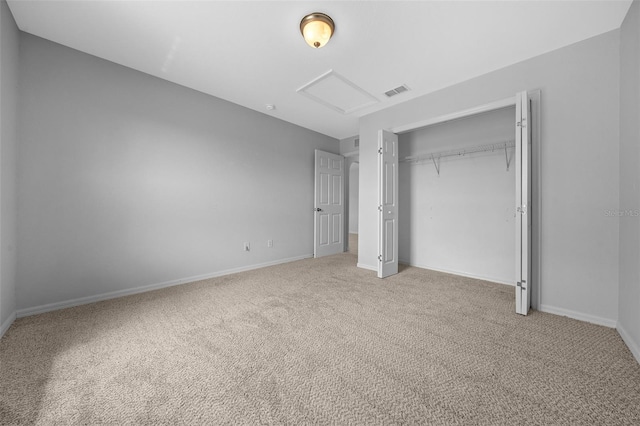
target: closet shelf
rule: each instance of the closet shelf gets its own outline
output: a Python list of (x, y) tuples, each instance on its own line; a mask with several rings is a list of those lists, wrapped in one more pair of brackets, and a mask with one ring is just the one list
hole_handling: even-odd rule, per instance
[(412, 155), (400, 160), (400, 162), (404, 162), (413, 164), (417, 164), (426, 161), (432, 161), (438, 174), (440, 174), (440, 159), (442, 158), (456, 156), (464, 156), (468, 154), (499, 151), (505, 151), (506, 170), (509, 171), (511, 160), (508, 150), (510, 148), (515, 148), (515, 140), (510, 140), (506, 141), (469, 147), (461, 149), (424, 153)]

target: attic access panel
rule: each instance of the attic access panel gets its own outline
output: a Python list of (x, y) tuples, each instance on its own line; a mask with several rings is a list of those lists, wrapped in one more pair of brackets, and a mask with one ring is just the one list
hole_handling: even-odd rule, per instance
[(379, 102), (377, 98), (333, 70), (329, 71), (313, 80), (305, 85), (299, 88), (297, 92), (323, 105), (343, 114), (348, 114)]

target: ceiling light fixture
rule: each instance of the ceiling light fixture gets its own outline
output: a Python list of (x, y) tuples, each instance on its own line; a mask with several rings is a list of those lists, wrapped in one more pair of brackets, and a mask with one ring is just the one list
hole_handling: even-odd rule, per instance
[(305, 40), (309, 46), (316, 48), (321, 48), (329, 41), (332, 36), (335, 29), (335, 25), (332, 19), (324, 13), (315, 12), (305, 16), (300, 23), (300, 30)]

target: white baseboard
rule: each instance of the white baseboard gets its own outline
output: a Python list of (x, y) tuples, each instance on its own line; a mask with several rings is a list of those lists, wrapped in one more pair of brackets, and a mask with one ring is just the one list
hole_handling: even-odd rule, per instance
[(640, 363), (640, 345), (634, 341), (628, 332), (622, 327), (619, 322), (616, 327), (617, 330), (620, 335), (625, 343), (629, 348), (636, 360)]
[(616, 321), (609, 319), (591, 315), (579, 312), (556, 307), (548, 305), (541, 304), (538, 309), (539, 311), (567, 317), (578, 320), (600, 325), (611, 328), (616, 328)]
[(361, 263), (358, 262), (357, 265), (357, 267), (364, 269), (365, 269), (377, 272), (378, 270), (378, 268), (377, 267), (368, 265)]
[(470, 278), (502, 284), (513, 286), (515, 287), (515, 283), (512, 281), (507, 281), (503, 279), (493, 277), (474, 274), (469, 273), (461, 271), (443, 269), (441, 268), (435, 268), (431, 266), (412, 263), (406, 260), (400, 259), (399, 262), (408, 265), (420, 268), (425, 269), (456, 275)]
[(0, 327), (0, 340), (15, 320), (16, 318), (16, 312), (13, 312), (2, 324)]
[(314, 257), (313, 254), (305, 254), (305, 255), (241, 267), (195, 276), (138, 287), (110, 292), (101, 294), (42, 305), (18, 310), (16, 314), (18, 318), (86, 304), (107, 300), (130, 295), (151, 291), (173, 286), (232, 274), (300, 260)]

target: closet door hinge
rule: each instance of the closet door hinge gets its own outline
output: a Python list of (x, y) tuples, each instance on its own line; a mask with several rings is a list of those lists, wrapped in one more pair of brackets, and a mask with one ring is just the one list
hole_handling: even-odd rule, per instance
[(384, 206), (380, 205), (378, 207), (378, 211), (382, 211), (382, 207)]
[(381, 155), (383, 152), (382, 148), (379, 148), (378, 151), (379, 154)]
[(379, 262), (382, 262), (382, 255), (379, 255), (378, 258)]

